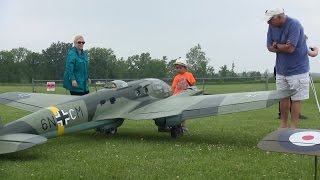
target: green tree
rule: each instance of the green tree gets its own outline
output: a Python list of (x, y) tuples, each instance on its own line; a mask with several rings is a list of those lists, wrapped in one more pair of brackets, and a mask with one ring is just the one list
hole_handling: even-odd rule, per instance
[(92, 48), (88, 50), (89, 60), (90, 66), (89, 64), (90, 70), (90, 77), (93, 78), (110, 78), (112, 79), (117, 77), (117, 70), (119, 70), (116, 65), (117, 61), (116, 55), (114, 53), (112, 49), (108, 48)]
[(18, 80), (17, 76), (13, 73), (11, 72), (16, 70), (15, 69), (14, 57), (13, 53), (10, 51), (1, 51), (0, 54), (0, 82), (6, 83), (11, 82), (17, 82)]
[(219, 74), (220, 77), (228, 77), (229, 73), (230, 75), (230, 70), (229, 72), (227, 65), (224, 65), (220, 67)]
[(45, 68), (46, 72), (43, 77), (43, 78), (48, 79), (62, 79), (63, 77), (64, 72), (66, 63), (67, 55), (69, 51), (72, 46), (72, 43), (66, 43), (57, 41), (59, 42), (55, 43), (52, 43), (48, 49), (42, 50), (42, 53), (45, 59), (43, 60), (45, 60), (43, 68)]
[(167, 73), (167, 77), (172, 78), (176, 75), (176, 72), (174, 64), (176, 60), (174, 59), (175, 60), (170, 60), (166, 65)]
[(115, 69), (116, 75), (115, 73), (115, 78), (120, 79), (126, 79), (130, 77), (129, 70), (128, 71), (129, 67), (129, 66), (127, 62), (124, 58), (119, 58), (121, 59), (118, 59), (115, 65)]
[(207, 73), (207, 67), (209, 60), (206, 56), (205, 52), (203, 51), (202, 50), (200, 44), (197, 44), (195, 47), (191, 48), (189, 52), (186, 54), (187, 62), (189, 66), (193, 71), (196, 77), (206, 77)]
[(44, 79), (46, 75), (46, 68), (44, 68), (46, 64), (46, 61), (43, 55), (39, 53), (33, 52), (27, 55), (25, 60), (22, 64), (23, 68), (24, 66), (22, 73), (23, 71), (24, 76), (26, 79), (26, 81), (30, 82), (32, 78), (37, 79)]
[(11, 76), (11, 80), (9, 81), (18, 82), (24, 82), (22, 83), (30, 82), (31, 79), (26, 78), (26, 77), (24, 74), (26, 66), (25, 67), (24, 63), (28, 55), (31, 54), (31, 51), (21, 47), (20, 48), (16, 48), (11, 50), (10, 52), (12, 53), (13, 57), (13, 64), (11, 65), (15, 66), (9, 71), (15, 76)]
[(230, 72), (230, 76), (233, 77), (237, 77), (237, 74), (235, 72), (235, 64), (233, 61), (232, 66)]
[(212, 66), (208, 66), (207, 68), (207, 72), (205, 73), (207, 73), (207, 77), (211, 77), (212, 78), (216, 76), (214, 68)]

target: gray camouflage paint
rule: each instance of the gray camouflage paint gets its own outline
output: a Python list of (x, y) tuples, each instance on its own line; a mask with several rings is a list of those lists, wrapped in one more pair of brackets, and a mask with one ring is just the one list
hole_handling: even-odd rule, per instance
[[(182, 120), (187, 119), (230, 113), (267, 107), (276, 102), (293, 94), (295, 91), (279, 91), (261, 92), (241, 93), (217, 95), (199, 95), (203, 91), (196, 88), (189, 89), (177, 95), (171, 96), (171, 87), (161, 80), (155, 79), (142, 79), (144, 80), (133, 81), (124, 86), (122, 81), (121, 88), (115, 89), (105, 89), (83, 96), (72, 96), (45, 94), (25, 93), (8, 93), (0, 94), (0, 103), (10, 106), (34, 112), (6, 125), (0, 129), (0, 154), (4, 152), (8, 142), (2, 140), (4, 136), (11, 134), (14, 142), (14, 134), (22, 133), (32, 135), (41, 135), (30, 138), (34, 141), (26, 143), (22, 141), (18, 144), (16, 149), (21, 149), (20, 145), (24, 147), (31, 147), (36, 144), (41, 142), (45, 142), (42, 137), (51, 138), (61, 135), (103, 126), (109, 128), (115, 128), (121, 125), (124, 119), (154, 119), (169, 126), (174, 126), (180, 124)], [(7, 143), (4, 147), (2, 143)]]

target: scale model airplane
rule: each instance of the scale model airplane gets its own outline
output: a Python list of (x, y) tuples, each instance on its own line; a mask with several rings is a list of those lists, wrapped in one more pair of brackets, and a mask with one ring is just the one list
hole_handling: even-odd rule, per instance
[(107, 133), (115, 134), (118, 127), (122, 125), (124, 119), (138, 120), (153, 119), (156, 125), (162, 127), (171, 127), (171, 137), (178, 137), (182, 136), (183, 132), (181, 125), (182, 120), (232, 113), (243, 111), (259, 109), (268, 107), (294, 94), (295, 90), (281, 91), (268, 91), (210, 95), (201, 95), (203, 91), (194, 87), (192, 87), (177, 95), (171, 95), (171, 87), (161, 80), (148, 78), (127, 83), (119, 80), (114, 81), (104, 89), (98, 91), (84, 96), (77, 96), (50, 94), (32, 93), (10, 92), (0, 94), (0, 104), (2, 104), (32, 112), (33, 113), (5, 125), (0, 124), (0, 154), (10, 153), (30, 148), (35, 145), (44, 143), (49, 138), (60, 136), (64, 134), (73, 133), (89, 129), (95, 129), (103, 133)]

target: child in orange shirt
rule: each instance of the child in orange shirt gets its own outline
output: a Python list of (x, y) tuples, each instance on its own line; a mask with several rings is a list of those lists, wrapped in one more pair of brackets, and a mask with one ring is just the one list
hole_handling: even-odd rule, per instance
[[(172, 85), (173, 93), (173, 95), (177, 94), (183, 91), (191, 86), (194, 86), (196, 83), (196, 81), (192, 73), (188, 72), (187, 64), (186, 60), (179, 57), (174, 64), (177, 74), (174, 78)], [(184, 120), (182, 123), (182, 127), (184, 131), (188, 131), (187, 127), (186, 129), (186, 124)]]

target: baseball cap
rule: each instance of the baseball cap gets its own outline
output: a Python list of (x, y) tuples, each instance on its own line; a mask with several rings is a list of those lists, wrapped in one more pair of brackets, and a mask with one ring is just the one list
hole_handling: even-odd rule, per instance
[(176, 63), (175, 61), (174, 65), (178, 65), (187, 66), (187, 64), (186, 60), (180, 57), (177, 59), (176, 58)]
[(281, 14), (285, 13), (284, 12), (284, 9), (282, 8), (272, 8), (265, 11), (265, 21), (267, 21), (267, 22), (271, 20), (274, 16)]

